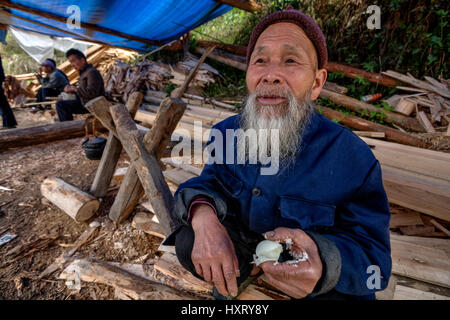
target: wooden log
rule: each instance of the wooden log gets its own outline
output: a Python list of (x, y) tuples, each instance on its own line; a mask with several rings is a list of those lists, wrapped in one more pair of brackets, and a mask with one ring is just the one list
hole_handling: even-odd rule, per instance
[(77, 222), (82, 222), (87, 220), (93, 216), (99, 207), (99, 201), (92, 196), (65, 182), (62, 179), (56, 178), (46, 178), (41, 185), (41, 191), (42, 195), (62, 210)]
[[(27, 128), (20, 128), (0, 131), (0, 152), (10, 148), (28, 146), (60, 140), (69, 139), (84, 136), (85, 133), (84, 120), (78, 120), (74, 121), (69, 121), (59, 122), (52, 124), (45, 125)], [(102, 125), (96, 128), (100, 131), (106, 131)]]
[(361, 77), (371, 82), (380, 84), (385, 86), (394, 87), (398, 85), (400, 82), (388, 76), (381, 74), (377, 73), (373, 73), (346, 65), (333, 62), (328, 62), (326, 68), (328, 72), (331, 72), (343, 74), (351, 78), (356, 78)]
[(402, 97), (395, 108), (395, 111), (405, 115), (405, 116), (409, 116), (415, 109), (417, 104), (413, 101), (409, 99), (403, 98)]
[(229, 5), (249, 12), (255, 12), (261, 11), (262, 7), (257, 1), (253, 0), (215, 0), (216, 2)]
[(328, 118), (332, 120), (334, 119), (338, 120), (341, 124), (358, 130), (367, 131), (384, 132), (388, 141), (390, 141), (417, 147), (426, 148), (430, 146), (430, 145), (415, 137), (411, 135), (392, 128), (369, 121), (355, 116), (349, 115), (345, 115), (338, 111), (325, 107), (319, 106), (321, 107), (317, 107), (318, 111), (324, 114)]
[(220, 49), (225, 50), (229, 52), (237, 54), (237, 55), (246, 56), (247, 46), (233, 45), (223, 43), (219, 42), (208, 41), (202, 40), (198, 40), (196, 45), (203, 47), (208, 47), (215, 46)]
[[(122, 149), (121, 141), (115, 137), (113, 133), (109, 133), (108, 139), (92, 185), (90, 191), (95, 197), (101, 197), (105, 196), (114, 173), (115, 168), (120, 156)], [(133, 118), (142, 102), (143, 97), (142, 93), (135, 91), (129, 97), (126, 106), (132, 118)]]
[(108, 285), (118, 289), (133, 299), (138, 300), (182, 300), (186, 299), (191, 300), (196, 297), (175, 289), (147, 279), (136, 275), (115, 265), (97, 260), (91, 259), (77, 259), (70, 264), (60, 276), (61, 279), (70, 279), (73, 275), (78, 273), (82, 281), (100, 283)]
[[(240, 70), (245, 71), (247, 70), (247, 66), (245, 62), (241, 62), (226, 56), (218, 50), (216, 48), (210, 55), (209, 53), (209, 57), (222, 63), (236, 68)], [(195, 51), (201, 54), (202, 54), (207, 51), (206, 50), (206, 49), (199, 47), (195, 47)]]
[(333, 102), (353, 111), (360, 113), (367, 111), (372, 112), (377, 112), (385, 115), (385, 120), (388, 122), (394, 123), (404, 128), (412, 130), (418, 132), (424, 132), (423, 128), (416, 119), (408, 117), (404, 115), (391, 112), (385, 111), (372, 105), (344, 95), (324, 89), (321, 90), (320, 97), (329, 99)]

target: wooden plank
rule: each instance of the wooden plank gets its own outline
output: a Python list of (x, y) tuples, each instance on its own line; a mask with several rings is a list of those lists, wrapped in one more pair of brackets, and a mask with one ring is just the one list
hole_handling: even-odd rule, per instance
[(427, 282), (450, 288), (450, 258), (444, 250), (422, 246), (392, 239), (391, 240), (392, 273)]
[(426, 236), (434, 232), (435, 230), (436, 229), (432, 226), (419, 226), (411, 225), (409, 226), (401, 227), (400, 230), (404, 235), (414, 236), (415, 235), (419, 235)]
[(425, 113), (426, 112), (420, 111), (419, 111), (416, 116), (419, 122), (428, 133), (434, 133), (436, 132), (434, 128)]
[(397, 285), (396, 288), (393, 298), (393, 300), (450, 300), (450, 297), (440, 295), (433, 293), (420, 290), (400, 285)]
[(391, 70), (386, 71), (381, 73), (388, 75), (388, 76), (406, 83), (413, 85), (413, 86), (418, 88), (423, 89), (437, 93), (442, 96), (448, 98), (450, 98), (450, 91), (439, 87), (434, 86), (424, 81), (419, 80), (412, 77), (407, 76)]
[(155, 222), (153, 218), (153, 214), (149, 214), (142, 212), (138, 212), (134, 217), (132, 222), (132, 226), (135, 228), (144, 232), (160, 238), (164, 239), (167, 235), (161, 227), (158, 222)]
[(443, 225), (439, 223), (436, 220), (432, 219), (430, 221), (431, 225), (432, 224), (437, 228), (443, 232), (448, 236), (450, 237), (450, 231), (443, 226)]
[(390, 238), (394, 240), (413, 244), (420, 245), (420, 246), (433, 248), (445, 251), (450, 257), (450, 239), (436, 239), (425, 237), (421, 237), (409, 236), (399, 235), (391, 233)]
[(405, 226), (410, 226), (423, 225), (423, 222), (421, 218), (419, 213), (403, 212), (399, 212), (401, 213), (394, 213), (391, 215), (390, 224), (390, 228), (395, 228)]
[(395, 275), (391, 275), (389, 280), (387, 288), (381, 291), (379, 291), (375, 293), (377, 301), (378, 300), (392, 300), (394, 297), (395, 291), (397, 284), (397, 279)]
[(450, 221), (450, 208), (447, 204), (450, 203), (450, 186), (448, 182), (433, 178), (412, 173), (399, 169), (384, 165), (382, 165), (382, 172), (383, 184), (387, 194), (389, 202), (448, 221)]
[(204, 281), (199, 279), (194, 276), (181, 265), (175, 255), (168, 253), (164, 253), (156, 263), (154, 266), (155, 269), (174, 279), (180, 283), (181, 288), (186, 290), (191, 291), (202, 293), (212, 293), (212, 285)]
[(354, 131), (352, 132), (361, 137), (379, 138), (385, 138), (385, 133), (383, 132), (379, 132), (361, 131)]
[(196, 175), (179, 168), (173, 168), (175, 169), (171, 169), (163, 171), (163, 173), (164, 177), (176, 184), (178, 185), (192, 178), (198, 176)]
[(437, 179), (443, 182), (450, 182), (450, 154), (436, 151), (423, 149), (390, 142), (362, 137), (363, 140), (370, 145), (374, 145), (376, 147), (372, 149), (372, 151), (379, 162), (383, 165), (391, 167)]

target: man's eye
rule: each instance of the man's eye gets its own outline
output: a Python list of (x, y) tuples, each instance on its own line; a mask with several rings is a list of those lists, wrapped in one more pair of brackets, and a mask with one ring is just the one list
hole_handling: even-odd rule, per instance
[(294, 63), (296, 62), (292, 59), (287, 59), (286, 62), (289, 63)]
[(262, 58), (258, 58), (255, 62), (256, 63), (263, 63), (264, 62)]

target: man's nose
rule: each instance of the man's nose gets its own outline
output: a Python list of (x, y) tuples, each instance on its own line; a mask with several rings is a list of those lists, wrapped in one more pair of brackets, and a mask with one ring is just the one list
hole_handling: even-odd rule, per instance
[(283, 80), (277, 67), (275, 66), (268, 66), (268, 67), (263, 77), (262, 81), (264, 84), (271, 85), (278, 85), (283, 83)]

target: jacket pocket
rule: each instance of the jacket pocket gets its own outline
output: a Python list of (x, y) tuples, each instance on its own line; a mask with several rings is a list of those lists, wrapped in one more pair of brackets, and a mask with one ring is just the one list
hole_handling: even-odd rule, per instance
[(333, 226), (336, 206), (321, 203), (304, 199), (285, 196), (281, 196), (280, 205), (281, 214), (283, 225), (305, 229), (308, 229), (312, 227), (328, 227)]
[(217, 178), (217, 182), (220, 187), (227, 195), (232, 197), (236, 197), (242, 192), (243, 188), (243, 182), (230, 173), (225, 170), (218, 170)]

